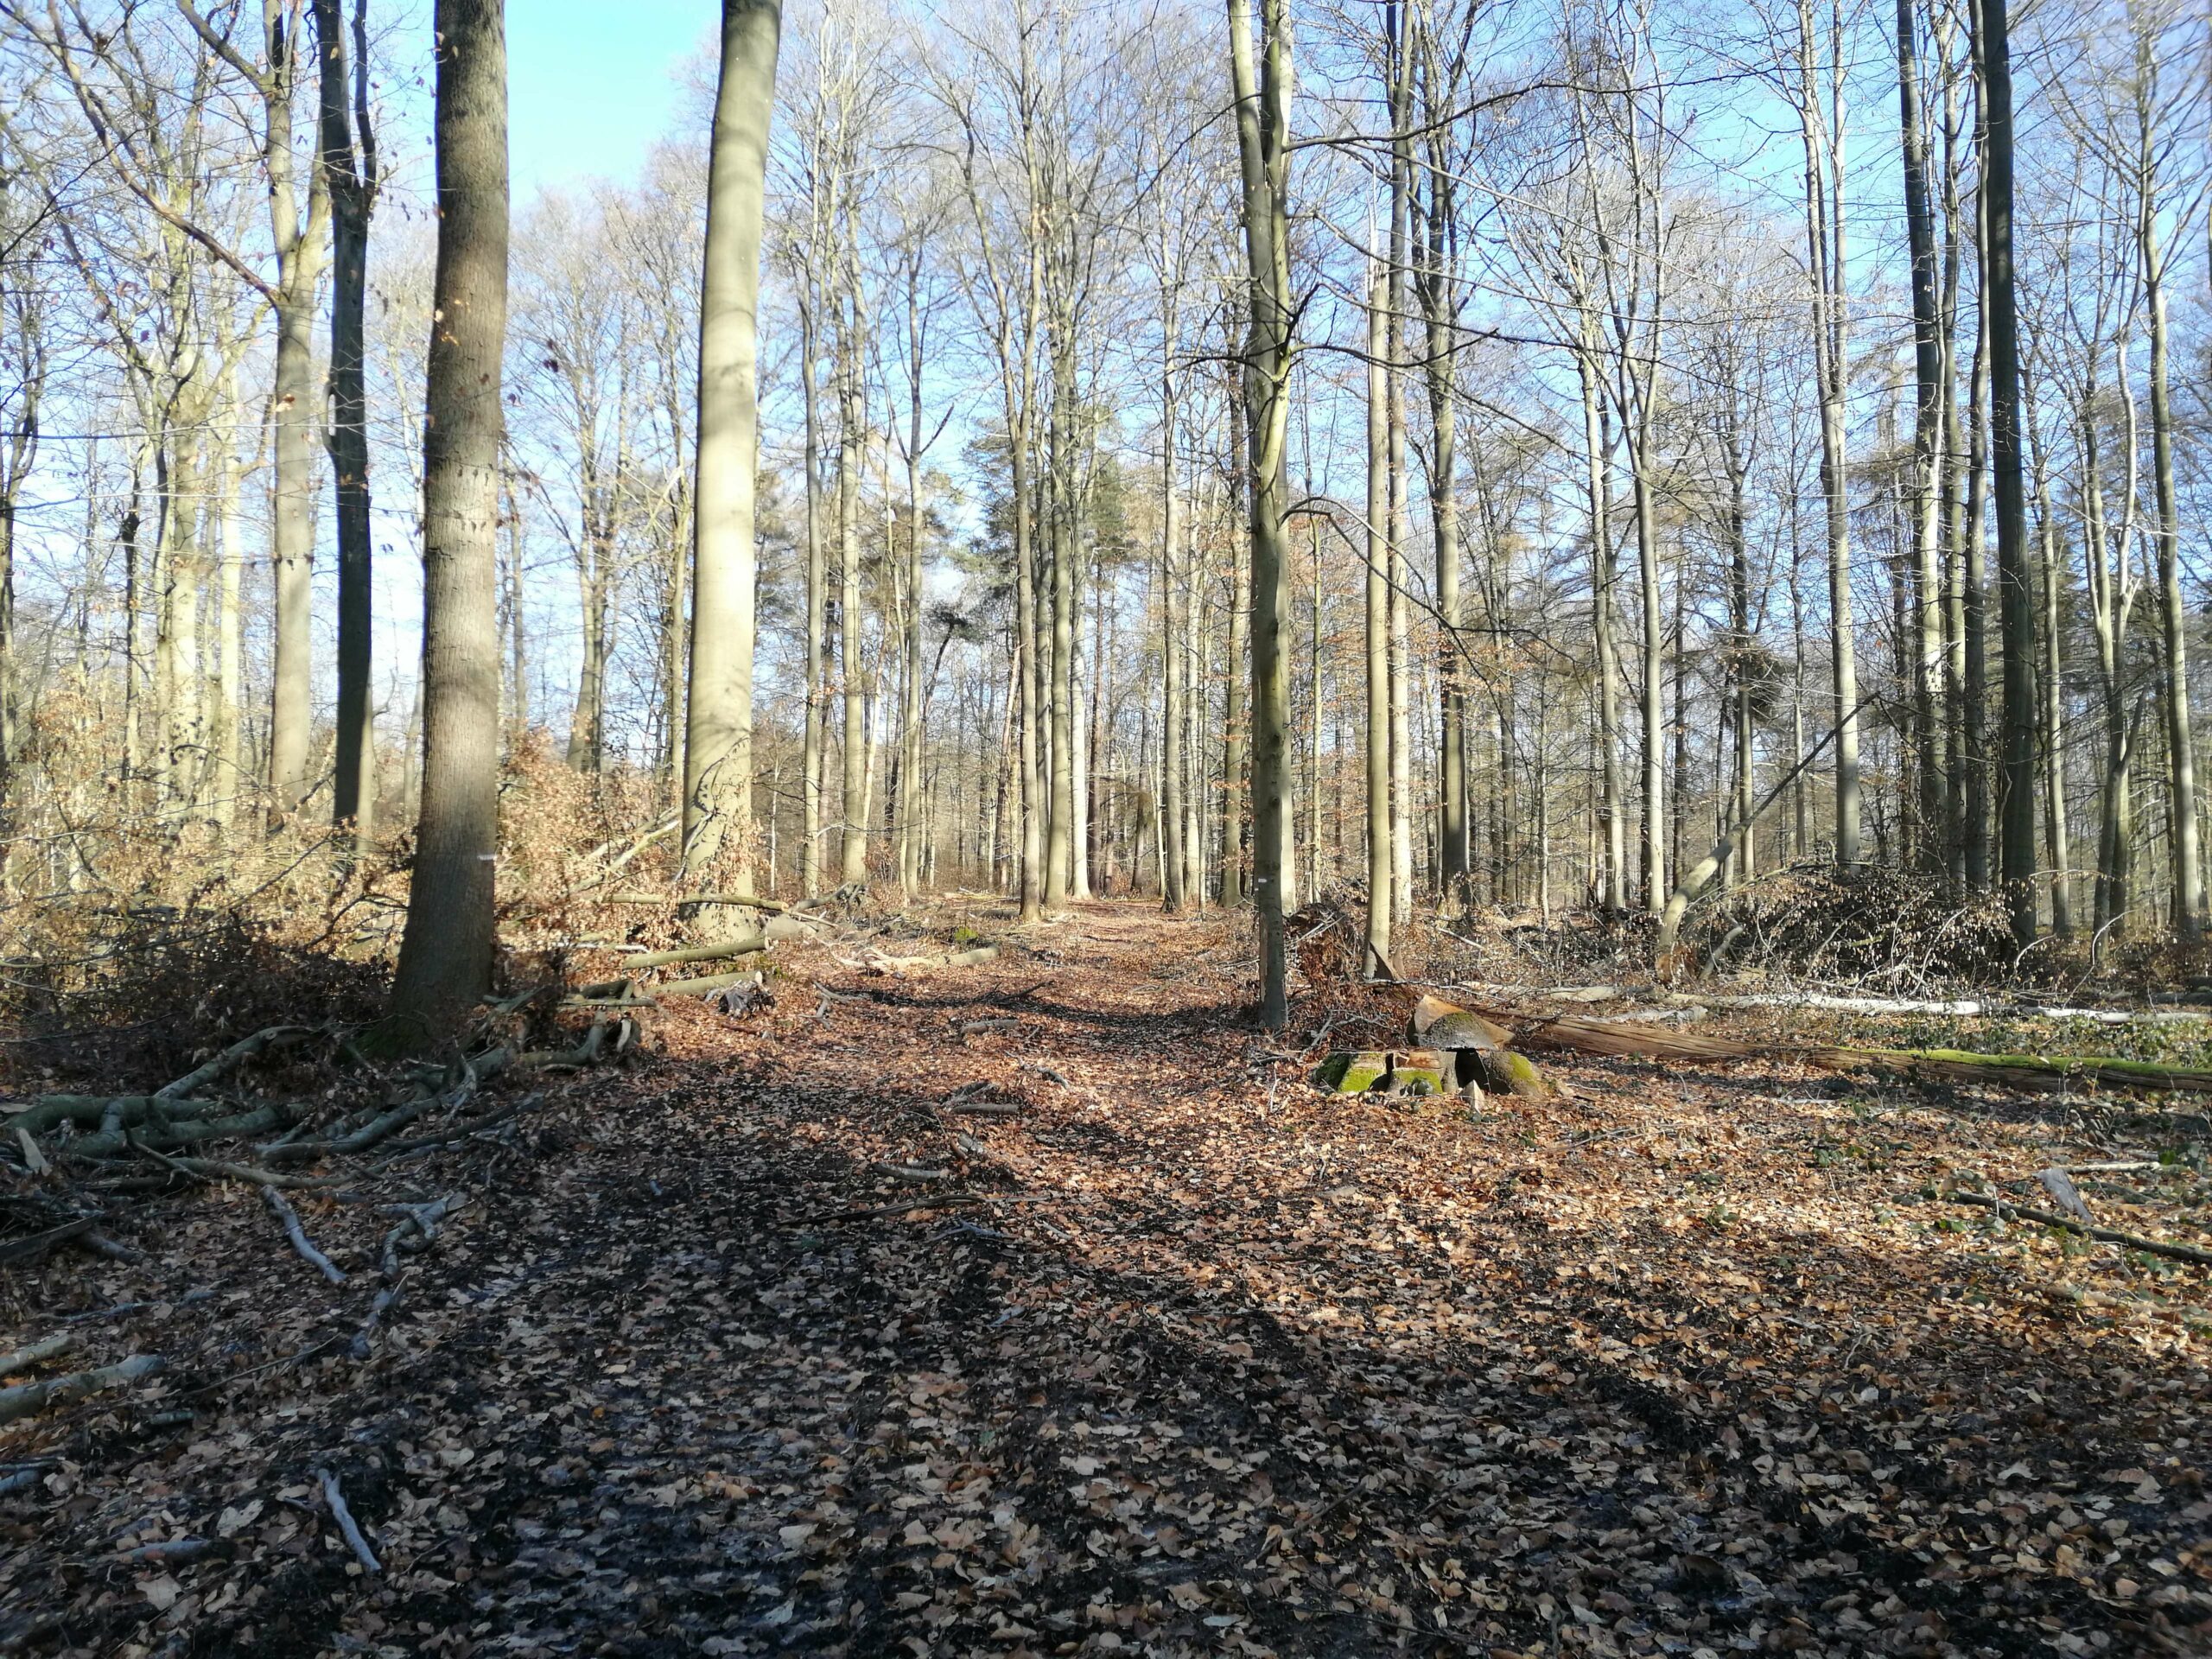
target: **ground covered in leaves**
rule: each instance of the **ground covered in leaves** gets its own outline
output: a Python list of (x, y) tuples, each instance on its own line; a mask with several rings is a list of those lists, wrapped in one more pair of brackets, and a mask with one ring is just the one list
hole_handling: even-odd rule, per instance
[[(152, 1351), (168, 1363), (150, 1382), (0, 1431), (0, 1650), (52, 1655), (1064, 1654), (2184, 1654), (2212, 1651), (2209, 1275), (2075, 1243), (1929, 1197), (1961, 1176), (2016, 1182), (2050, 1165), (2168, 1160), (2161, 1169), (2078, 1178), (2109, 1224), (2205, 1243), (2202, 1116), (2039, 1096), (1926, 1090), (1752, 1063), (1709, 1068), (1560, 1057), (1573, 1098), (1540, 1104), (1338, 1100), (1306, 1085), (1320, 1008), (1285, 1046), (1244, 1024), (1248, 944), (1228, 927), (1099, 906), (976, 968), (876, 975), (796, 954), (771, 1007), (734, 1019), (695, 1004), (650, 1014), (645, 1054), (549, 1091), (508, 1138), (435, 1152), (405, 1172), (416, 1198), (465, 1198), (363, 1360), (353, 1354), (387, 1218), (345, 1192), (294, 1193), (307, 1230), (354, 1277), (333, 1286), (293, 1253), (251, 1191), (207, 1186), (143, 1210), (136, 1265), (62, 1257), (0, 1277), (0, 1347), (71, 1328), (93, 1362)], [(382, 1567), (366, 1571), (322, 1497), (328, 1471)]]

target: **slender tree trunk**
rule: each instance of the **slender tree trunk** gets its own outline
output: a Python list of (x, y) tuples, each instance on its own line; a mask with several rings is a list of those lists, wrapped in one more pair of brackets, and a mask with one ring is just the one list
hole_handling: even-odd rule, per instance
[(2063, 556), (2048, 477), (2047, 456), (2037, 429), (2031, 374), (2022, 377), (2022, 423), (2030, 445), (2036, 501), (2043, 632), (2041, 733), (2044, 772), (2045, 842), (2052, 871), (2052, 930), (2062, 940), (2073, 937), (2070, 861), (2065, 797), (2064, 640), (2062, 622)]
[(1254, 894), (1260, 927), (1261, 1020), (1272, 1030), (1287, 1021), (1282, 863), (1288, 683), (1281, 634), (1285, 606), (1286, 455), (1293, 326), (1289, 274), (1287, 108), (1292, 94), (1287, 0), (1260, 0), (1262, 75), (1255, 79), (1251, 0), (1228, 0), (1232, 85), (1242, 164), (1244, 232), (1249, 273), (1248, 336), (1244, 363), (1245, 404), (1249, 421), (1254, 825)]
[[(1186, 721), (1181, 658), (1187, 648), (1187, 619), (1179, 566), (1182, 533), (1182, 499), (1177, 484), (1176, 450), (1178, 409), (1170, 365), (1162, 366), (1162, 544), (1160, 563), (1162, 632), (1160, 638), (1163, 700), (1160, 761), (1162, 904), (1166, 912), (1178, 915), (1185, 908), (1185, 862), (1183, 737)], [(1172, 324), (1166, 348), (1171, 358), (1174, 347)]]
[(218, 407), (223, 411), (217, 498), (220, 524), (218, 543), (220, 568), (218, 582), (216, 714), (210, 742), (218, 771), (213, 804), (214, 817), (226, 836), (235, 820), (236, 803), (246, 780), (239, 750), (244, 714), (241, 515), (243, 504), (243, 469), (235, 447), (244, 407), (238, 398), (234, 369), (226, 366)]
[(434, 118), (438, 220), (433, 323), (428, 356), (424, 487), (423, 763), (418, 838), (409, 912), (393, 988), (393, 1014), (416, 1028), (400, 1034), (403, 1042), (446, 1035), (486, 989), (492, 963), (498, 814), (499, 646), (495, 590), (502, 371), (507, 292), (508, 192), (505, 50), (503, 0), (435, 0), (435, 24), (439, 48)]
[(365, 847), (373, 833), (376, 767), (372, 691), (372, 531), (364, 359), (368, 230), (379, 182), (376, 143), (368, 109), (365, 0), (355, 0), (350, 48), (338, 0), (313, 0), (319, 57), (319, 165), (331, 207), (334, 276), (330, 329), (328, 448), (334, 473), (339, 556), (336, 730), (333, 817), (338, 826), (351, 824), (356, 847)]
[(1365, 508), (1365, 744), (1368, 906), (1366, 938), (1371, 955), (1361, 969), (1368, 976), (1381, 976), (1391, 950), (1395, 906), (1392, 828), (1390, 609), (1389, 358), (1390, 336), (1388, 283), (1370, 257), (1367, 295), (1367, 486)]
[(736, 855), (734, 890), (753, 892), (752, 828), (757, 416), (757, 328), (766, 158), (779, 44), (781, 0), (723, 0), (718, 86), (711, 141), (702, 286), (692, 576), (693, 607), (683, 741), (683, 864), (687, 878), (702, 880), (726, 848)]
[(525, 530), (511, 476), (502, 474), (503, 519), (508, 531), (505, 581), (507, 642), (508, 717), (510, 721), (506, 747), (511, 755), (518, 752), (530, 728), (527, 631), (524, 616), (525, 563)]
[[(2174, 886), (2174, 926), (2182, 939), (2194, 941), (2202, 928), (2202, 899), (2199, 828), (2194, 797), (2194, 747), (2188, 672), (2187, 616), (2178, 559), (2179, 527), (2168, 365), (2166, 257), (2158, 240), (2158, 165), (2147, 41), (2139, 45), (2136, 83), (2141, 156), (2137, 237), (2150, 329), (2149, 388), (2157, 526), (2155, 535), (2164, 673), (2161, 696), (2165, 719), (2168, 802)], [(1995, 42), (2002, 41), (2002, 0), (1981, 0)], [(2008, 181), (2011, 157), (2008, 109), (2005, 165)], [(2009, 663), (2006, 683), (2009, 711), (2012, 690)]]
[(1936, 268), (1924, 122), (1917, 80), (1917, 48), (1915, 0), (1897, 0), (1897, 52), (1915, 350), (1916, 391), (1911, 523), (1916, 594), (1914, 624), (1917, 645), (1913, 682), (1920, 855), (1923, 868), (1942, 868), (1946, 817), (1938, 737), (1939, 691), (1942, 645), (1938, 551), (1942, 374), (1942, 347), (1937, 312)]
[(1831, 66), (1830, 100), (1821, 86), (1819, 45), (1811, 0), (1798, 0), (1801, 35), (1801, 111), (1804, 149), (1806, 219), (1815, 289), (1813, 304), (1821, 443), (1821, 474), (1828, 549), (1834, 689), (1837, 719), (1835, 791), (1837, 863), (1848, 869), (1859, 862), (1861, 807), (1859, 704), (1850, 563), (1845, 411), (1848, 387), (1847, 322), (1842, 182), (1844, 175), (1843, 135), (1827, 111), (1840, 105), (1840, 65)]
[(838, 614), (841, 680), (842, 788), (840, 881), (844, 884), (865, 884), (868, 879), (866, 702), (862, 647), (859, 483), (866, 439), (857, 321), (850, 334), (841, 340), (839, 373), (840, 441), (837, 478), (839, 496), (840, 577)]
[(824, 643), (826, 639), (827, 585), (826, 555), (823, 523), (826, 512), (822, 480), (817, 376), (817, 348), (812, 307), (803, 302), (800, 308), (806, 480), (806, 569), (805, 710), (803, 744), (803, 810), (800, 883), (804, 895), (818, 894), (823, 891), (824, 855), (823, 799), (825, 776)]
[(1583, 348), (1575, 354), (1583, 404), (1586, 457), (1592, 630), (1599, 674), (1599, 760), (1602, 777), (1604, 885), (1603, 903), (1616, 912), (1626, 905), (1625, 803), (1619, 752), (1621, 677), (1611, 599), (1618, 577), (1611, 533), (1611, 440), (1599, 375), (1593, 321), (1586, 311)]
[[(1250, 613), (1250, 548), (1248, 537), (1232, 537), (1227, 609), (1224, 715), (1223, 737), (1224, 775), (1222, 798), (1221, 901), (1224, 907), (1236, 907), (1250, 896), (1245, 859), (1249, 748), (1248, 683), (1245, 679)], [(1249, 510), (1250, 408), (1249, 385), (1242, 378), (1233, 386), (1230, 402), (1231, 503)]]

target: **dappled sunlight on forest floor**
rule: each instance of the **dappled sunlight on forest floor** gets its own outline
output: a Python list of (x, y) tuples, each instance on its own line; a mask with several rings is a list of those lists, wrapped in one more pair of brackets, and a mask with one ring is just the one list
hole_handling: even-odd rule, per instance
[[(310, 1272), (243, 1188), (195, 1192), (147, 1220), (143, 1264), (53, 1262), (7, 1287), (7, 1325), (36, 1334), (77, 1311), (151, 1305), (80, 1326), (93, 1344), (157, 1346), (171, 1362), (156, 1387), (16, 1427), (0, 1462), (55, 1459), (1, 1501), (0, 1636), (29, 1653), (2190, 1653), (2212, 1643), (2204, 1270), (2128, 1260), (1930, 1199), (1939, 1179), (2147, 1154), (2202, 1123), (2165, 1110), (2081, 1122), (2040, 1098), (1856, 1080), (1786, 1065), (1560, 1058), (1573, 1098), (1541, 1103), (1340, 1099), (1306, 1084), (1309, 1061), (1244, 1022), (1248, 942), (1227, 925), (1097, 905), (981, 966), (899, 976), (798, 957), (768, 1010), (740, 1021), (692, 1004), (659, 1013), (635, 1064), (551, 1087), (513, 1148), (446, 1150), (422, 1192), (469, 1191), (372, 1362), (346, 1355), (368, 1294)], [(340, 1264), (372, 1251), (387, 1223), (370, 1207), (300, 1193), (301, 1214)], [(321, 1468), (338, 1478), (384, 1569), (366, 1575), (316, 1497)], [(2125, 1215), (2132, 1187), (2092, 1197)]]

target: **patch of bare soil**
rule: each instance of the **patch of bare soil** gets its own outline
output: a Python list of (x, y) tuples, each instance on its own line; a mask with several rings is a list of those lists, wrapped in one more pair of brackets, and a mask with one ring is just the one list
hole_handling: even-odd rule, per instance
[[(306, 1230), (353, 1277), (332, 1285), (295, 1254), (251, 1191), (211, 1185), (142, 1212), (137, 1265), (54, 1259), (3, 1281), (8, 1339), (78, 1332), (78, 1364), (162, 1353), (155, 1379), (0, 1430), (0, 1649), (42, 1655), (1067, 1654), (2177, 1654), (2212, 1652), (2207, 1277), (1926, 1198), (1941, 1178), (2152, 1159), (2189, 1126), (2175, 1116), (2082, 1113), (2041, 1097), (1930, 1092), (1753, 1064), (1707, 1070), (1562, 1058), (1573, 1099), (1489, 1109), (1334, 1099), (1241, 1018), (1246, 943), (1222, 926), (1098, 906), (983, 967), (868, 975), (804, 955), (771, 1010), (734, 1020), (693, 1005), (651, 1014), (652, 1053), (555, 1092), (507, 1135), (425, 1155), (416, 1197), (465, 1197), (376, 1338), (353, 1357), (389, 1216), (316, 1190), (292, 1193)], [(2112, 1225), (2205, 1243), (2202, 1164), (2081, 1179)], [(374, 1573), (341, 1535), (322, 1472), (359, 1522)]]

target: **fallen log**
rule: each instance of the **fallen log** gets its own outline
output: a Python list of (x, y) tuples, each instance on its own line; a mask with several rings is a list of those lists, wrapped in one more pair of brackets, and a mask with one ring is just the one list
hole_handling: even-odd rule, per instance
[(159, 1370), (162, 1363), (159, 1356), (138, 1355), (111, 1365), (0, 1390), (0, 1423), (11, 1422), (42, 1411), (49, 1406), (70, 1403), (99, 1391), (135, 1382)]
[(751, 980), (755, 969), (742, 969), (724, 973), (664, 982), (654, 988), (659, 995), (677, 995), (703, 997), (710, 994)]
[(219, 1100), (164, 1100), (152, 1095), (104, 1096), (54, 1094), (41, 1096), (5, 1119), (6, 1127), (41, 1135), (66, 1122), (80, 1125), (105, 1125), (110, 1113), (115, 1114), (115, 1127), (140, 1125), (164, 1111), (170, 1119), (192, 1118), (226, 1103)]
[(262, 1029), (234, 1043), (197, 1068), (156, 1090), (154, 1099), (165, 1103), (190, 1097), (207, 1084), (219, 1078), (246, 1061), (276, 1046), (289, 1046), (315, 1034), (312, 1027), (294, 1026), (277, 1026)]
[(1872, 1067), (1922, 1078), (2043, 1090), (2077, 1081), (2158, 1090), (2212, 1094), (2212, 1071), (2102, 1056), (1993, 1055), (1945, 1049), (1906, 1049), (1747, 1040), (1703, 1033), (1658, 1030), (1648, 1025), (1568, 1016), (1535, 1016), (1498, 1008), (1475, 1008), (1492, 1019), (1521, 1022), (1516, 1046), (1549, 1047), (1607, 1056), (1683, 1061), (1796, 1060), (1832, 1070)]
[(902, 971), (918, 969), (957, 967), (978, 965), (995, 960), (1000, 953), (996, 946), (981, 946), (960, 951), (939, 955), (894, 957), (878, 952), (869, 952), (866, 965), (880, 971)]
[(2017, 1217), (2145, 1253), (2212, 1268), (2212, 1249), (2150, 1238), (2118, 1230), (2082, 1223), (2058, 1213), (2018, 1205), (2006, 1199), (1987, 1194), (1953, 1192), (1944, 1195), (1951, 1201), (1989, 1208), (2002, 1216)]
[(63, 1332), (29, 1344), (11, 1352), (0, 1356), (0, 1376), (17, 1374), (27, 1370), (35, 1365), (67, 1351), (75, 1345), (78, 1338), (74, 1332)]
[(609, 894), (603, 902), (634, 906), (698, 906), (756, 910), (765, 914), (781, 914), (824, 899), (804, 899), (791, 903), (749, 895), (725, 893), (689, 894), (658, 894), (633, 892)]
[(715, 960), (752, 954), (765, 950), (767, 942), (763, 932), (758, 929), (728, 941), (648, 953), (631, 958), (625, 965), (634, 970)]
[(113, 1156), (139, 1145), (166, 1151), (202, 1141), (250, 1136), (287, 1127), (292, 1117), (289, 1105), (271, 1103), (228, 1118), (175, 1122), (168, 1131), (139, 1135), (128, 1129), (105, 1130), (61, 1144), (59, 1150), (71, 1157), (102, 1158)]

